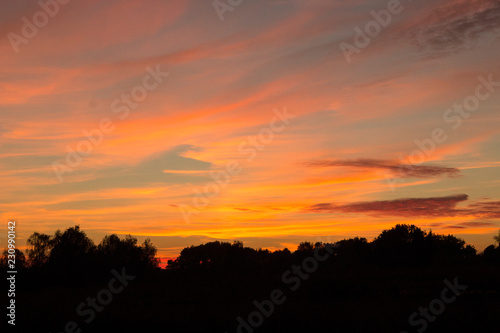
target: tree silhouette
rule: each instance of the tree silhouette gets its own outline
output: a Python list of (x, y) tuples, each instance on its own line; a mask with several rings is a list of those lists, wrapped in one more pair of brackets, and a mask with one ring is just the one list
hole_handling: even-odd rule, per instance
[[(28, 263), (24, 254), (21, 250), (17, 249), (14, 249), (15, 263), (16, 270), (17, 269), (22, 269), (26, 268)], [(2, 256), (0, 259), (0, 267), (7, 269), (8, 267), (9, 261), (8, 263), (10, 253), (9, 253), (7, 248), (3, 252)]]
[(466, 245), (464, 240), (458, 238), (452, 235), (437, 235), (431, 232), (427, 233), (414, 225), (399, 224), (389, 230), (384, 230), (373, 242), (374, 249), (379, 262), (386, 266), (422, 265), (439, 264), (445, 262), (462, 260), (463, 259), (472, 258), (477, 254), (474, 246)]
[(50, 264), (68, 266), (80, 265), (89, 261), (91, 256), (95, 254), (95, 246), (92, 240), (88, 238), (85, 232), (81, 230), (78, 225), (74, 227), (69, 228), (62, 233), (58, 230), (52, 239), (52, 248), (50, 252), (49, 259)]
[(157, 250), (158, 249), (154, 246), (149, 238), (148, 239), (147, 237), (141, 246), (143, 253), (142, 259), (145, 263), (146, 265), (149, 269), (154, 268), (158, 268), (160, 261), (160, 259), (156, 258)]
[(301, 242), (298, 246), (297, 251), (306, 252), (312, 252), (314, 249), (313, 243), (305, 241), (307, 242)]
[(42, 234), (35, 231), (27, 240), (27, 244), (28, 248), (26, 252), (27, 252), (28, 260), (29, 265), (33, 267), (40, 267), (48, 262), (49, 257), (53, 244), (52, 239), (50, 235)]
[(500, 231), (499, 229), (499, 233), (498, 235), (493, 237), (496, 243), (498, 243), (499, 247), (500, 245)]
[(498, 247), (493, 244), (487, 247), (484, 251), (482, 255), (482, 257), (486, 262), (493, 263), (500, 263), (500, 230), (498, 236), (494, 236), (495, 243), (498, 243)]
[(257, 251), (253, 249), (243, 247), (243, 242), (236, 241), (232, 244), (228, 242), (224, 242), (215, 241), (206, 244), (184, 248), (177, 259), (173, 261), (169, 261), (168, 268), (174, 268), (194, 270), (205, 269), (219, 269), (223, 270), (228, 268), (235, 269), (251, 269), (259, 257), (269, 255), (269, 252), (263, 251)]
[(452, 235), (434, 235), (433, 239), (436, 245), (435, 259), (441, 261), (454, 260), (458, 260), (467, 257), (473, 256), (476, 254), (476, 250), (470, 245), (466, 245), (464, 240), (458, 238)]
[(385, 266), (399, 266), (420, 264), (425, 260), (423, 257), (425, 253), (424, 248), (424, 241), (426, 233), (414, 225), (399, 224), (389, 230), (384, 230), (373, 242), (374, 249), (380, 263), (381, 263)]
[(27, 242), (28, 248), (27, 252), (30, 266), (41, 269), (48, 274), (55, 275), (54, 283), (80, 283), (84, 281), (97, 281), (112, 269), (120, 269), (126, 266), (128, 271), (140, 274), (159, 267), (159, 260), (156, 256), (157, 250), (148, 238), (142, 245), (137, 245), (137, 238), (127, 235), (123, 240), (114, 234), (104, 237), (103, 241), (97, 246), (78, 225), (62, 231), (57, 230), (53, 236), (43, 234), (36, 232), (29, 237)]
[(350, 266), (368, 263), (368, 262), (372, 262), (373, 257), (371, 244), (368, 243), (366, 238), (355, 237), (354, 239), (346, 239), (342, 240), (337, 243), (339, 245), (336, 250), (337, 258), (338, 263), (343, 266)]
[(108, 236), (106, 235), (97, 247), (97, 251), (101, 261), (107, 267), (117, 268), (127, 266), (131, 269), (138, 270), (150, 269), (158, 267), (160, 261), (155, 257), (158, 249), (151, 243), (150, 239), (146, 239), (141, 246), (137, 246), (138, 239), (130, 235), (126, 235), (124, 239), (120, 239), (116, 234), (113, 234)]

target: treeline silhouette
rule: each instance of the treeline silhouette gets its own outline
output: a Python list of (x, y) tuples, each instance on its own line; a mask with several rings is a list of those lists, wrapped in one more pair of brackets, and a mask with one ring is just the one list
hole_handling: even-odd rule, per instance
[[(15, 265), (18, 270), (28, 269), (26, 273), (37, 277), (37, 284), (47, 284), (51, 283), (66, 284), (86, 284), (100, 281), (107, 276), (111, 269), (118, 269), (126, 266), (129, 271), (138, 274), (144, 274), (158, 267), (160, 259), (156, 258), (157, 248), (151, 243), (150, 239), (146, 239), (143, 244), (139, 245), (137, 238), (128, 235), (122, 240), (116, 234), (106, 235), (97, 246), (78, 225), (67, 229), (63, 232), (57, 230), (55, 234), (51, 235), (35, 232), (26, 241), (27, 246), (26, 255), (16, 248), (16, 261)], [(3, 267), (7, 269), (7, 259), (8, 251), (5, 250), (0, 262)]]
[[(26, 255), (17, 250), (16, 264), (19, 270), (17, 291), (19, 326), (26, 330), (64, 332), (65, 322), (76, 321), (83, 332), (134, 332), (152, 329), (173, 332), (238, 332), (238, 317), (245, 318), (256, 309), (253, 301), (268, 300), (273, 289), (283, 290), (286, 299), (254, 332), (307, 332), (321, 329), (342, 332), (385, 332), (418, 331), (408, 325), (408, 316), (440, 295), (444, 279), (452, 280), (456, 277), (469, 288), (439, 318), (430, 324), (425, 332), (497, 332), (500, 309), (500, 246), (491, 244), (481, 254), (457, 237), (426, 232), (413, 225), (399, 224), (382, 233), (372, 241), (357, 237), (339, 241), (334, 244), (302, 242), (294, 252), (287, 249), (273, 251), (244, 247), (242, 242), (213, 242), (184, 248), (177, 259), (168, 261), (166, 269), (160, 269), (156, 248), (148, 238), (142, 245), (130, 235), (121, 239), (115, 234), (107, 236), (97, 245), (77, 226), (49, 235), (35, 233), (28, 238)], [(99, 313), (91, 323), (85, 323), (75, 311), (77, 305), (99, 292), (113, 276), (110, 271), (123, 269), (136, 278)], [(283, 274), (318, 254), (325, 256), (331, 250), (331, 256), (303, 279), (295, 292), (284, 282)], [(6, 251), (0, 262), (6, 270)], [(500, 245), (500, 232), (495, 241)], [(240, 327), (240, 332), (251, 332)]]
[[(474, 260), (492, 262), (498, 261), (500, 257), (500, 247), (490, 246), (479, 257), (474, 246), (464, 244), (463, 240), (451, 235), (438, 235), (432, 232), (428, 233), (413, 225), (400, 224), (389, 230), (384, 230), (373, 242), (368, 242), (366, 238), (356, 237), (339, 241), (335, 243), (338, 247), (332, 261), (338, 267), (359, 266), (404, 267), (416, 267), (469, 262)], [(242, 242), (236, 241), (232, 244), (217, 241), (202, 245), (189, 247), (182, 250), (179, 257), (175, 260), (169, 260), (167, 268), (177, 270), (207, 269), (220, 270), (242, 270), (255, 269), (260, 266), (281, 265), (286, 261), (291, 262), (305, 256), (311, 256), (316, 248), (323, 248), (326, 244), (319, 242), (301, 242), (294, 254), (287, 249), (271, 252), (267, 250), (257, 250), (243, 246)]]

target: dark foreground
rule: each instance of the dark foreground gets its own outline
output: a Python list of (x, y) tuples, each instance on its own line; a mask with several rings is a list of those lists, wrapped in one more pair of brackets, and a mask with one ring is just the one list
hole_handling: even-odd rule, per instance
[(500, 247), (491, 246), (484, 254), (477, 254), (456, 238), (423, 234), (422, 238), (407, 226), (395, 228), (371, 243), (359, 238), (342, 241), (335, 244), (304, 243), (293, 253), (287, 250), (272, 252), (244, 248), (241, 243), (212, 243), (184, 249), (178, 260), (170, 262), (167, 270), (145, 265), (109, 260), (98, 265), (66, 268), (47, 265), (19, 270), (16, 285), (16, 331), (27, 332), (193, 332), (409, 332), (498, 332), (500, 313)]

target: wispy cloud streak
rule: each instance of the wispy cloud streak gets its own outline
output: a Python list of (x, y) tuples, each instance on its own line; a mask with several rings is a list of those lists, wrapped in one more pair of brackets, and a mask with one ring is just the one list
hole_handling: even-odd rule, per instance
[(424, 178), (442, 176), (454, 177), (459, 175), (460, 171), (456, 168), (438, 166), (428, 165), (419, 165), (403, 164), (391, 161), (372, 159), (354, 159), (352, 160), (316, 160), (307, 162), (306, 165), (310, 167), (343, 167), (364, 168), (379, 169), (389, 171), (395, 176), (403, 178)]

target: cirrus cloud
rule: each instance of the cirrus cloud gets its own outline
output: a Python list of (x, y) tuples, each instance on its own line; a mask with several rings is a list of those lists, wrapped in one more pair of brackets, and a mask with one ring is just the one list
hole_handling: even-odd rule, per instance
[(493, 0), (476, 0), (474, 1), (448, 1), (443, 4), (438, 3), (430, 9), (425, 19), (417, 21), (415, 27), (410, 28), (409, 35), (416, 39), (415, 43), (421, 52), (432, 54), (432, 56), (440, 56), (452, 54), (469, 49), (476, 45), (479, 39), (486, 34), (497, 34), (500, 30), (500, 2)]

